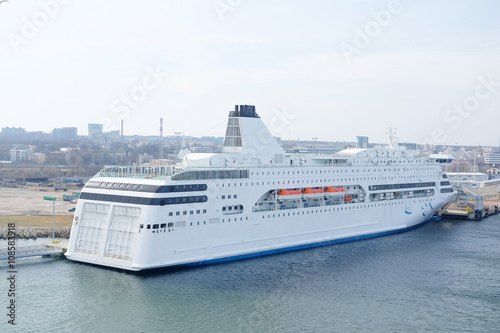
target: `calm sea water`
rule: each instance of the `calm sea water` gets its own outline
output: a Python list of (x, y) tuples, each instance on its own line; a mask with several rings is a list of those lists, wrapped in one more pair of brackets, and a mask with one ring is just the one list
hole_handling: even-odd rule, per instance
[(3, 313), (0, 328), (2, 332), (302, 332), (500, 332), (500, 214), (477, 222), (434, 221), (414, 230), (401, 234), (248, 260), (179, 270), (169, 269), (139, 274), (129, 273), (82, 264), (58, 258), (33, 258), (18, 261), (16, 327), (7, 324), (7, 266), (0, 263), (1, 285), (0, 302)]

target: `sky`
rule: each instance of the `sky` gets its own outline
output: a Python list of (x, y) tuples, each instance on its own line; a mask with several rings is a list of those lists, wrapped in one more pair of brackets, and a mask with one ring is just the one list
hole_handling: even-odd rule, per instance
[(274, 135), (288, 140), (353, 141), (357, 135), (368, 136), (371, 142), (385, 142), (387, 126), (393, 127), (401, 141), (445, 145), (468, 145), (499, 146), (500, 140), (500, 2), (495, 0), (445, 1), (392, 0), (388, 1), (338, 0), (154, 0), (142, 1), (120, 0), (95, 1), (61, 0), (0, 0), (0, 127), (21, 127), (29, 131), (51, 132), (53, 128), (78, 127), (78, 135), (88, 135), (88, 123), (102, 123), (106, 131), (119, 130), (123, 118), (125, 135), (159, 135), (160, 117), (164, 120), (163, 133), (166, 137), (180, 131), (189, 136), (224, 136), (229, 111), (237, 104), (255, 105), (258, 113)]

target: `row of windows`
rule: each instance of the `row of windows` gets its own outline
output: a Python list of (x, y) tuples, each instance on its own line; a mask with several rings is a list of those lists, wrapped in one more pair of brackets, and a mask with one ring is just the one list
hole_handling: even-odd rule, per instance
[[(378, 169), (376, 168), (372, 170), (370, 169), (362, 169), (356, 168), (358, 169), (347, 169), (325, 170), (312, 170), (309, 172), (308, 170), (286, 171), (276, 171), (277, 175), (303, 174), (307, 174), (312, 173), (310, 174), (335, 173), (348, 173), (350, 172), (355, 173), (355, 172), (359, 173), (360, 171), (364, 173), (368, 172), (382, 172), (382, 168)], [(403, 170), (399, 168), (393, 168), (395, 169), (387, 168), (383, 169), (384, 172), (390, 171), (405, 171), (403, 172), (410, 171), (430, 171), (434, 168), (421, 168), (409, 169), (403, 168)], [(262, 175), (263, 177), (267, 172), (256, 172), (256, 176)], [(275, 172), (273, 170), (272, 172), (268, 171), (267, 175), (275, 175)], [(252, 177), (255, 173), (251, 172)]]
[[(143, 230), (145, 225), (147, 230), (151, 229), (155, 230), (158, 229), (162, 229), (178, 227), (183, 227), (187, 226), (185, 221), (181, 221), (179, 222), (175, 222), (175, 225), (173, 222), (157, 224), (151, 224), (143, 225), (145, 224), (140, 224), (139, 228)], [(231, 222), (231, 221), (235, 222), (239, 220), (239, 221), (243, 221), (243, 217), (238, 217), (240, 218), (227, 219), (227, 222)], [(226, 223), (226, 219), (222, 219), (222, 223)], [(200, 226), (200, 224), (199, 220), (196, 224), (196, 225)], [(206, 221), (203, 221), (203, 225), (206, 225)], [(193, 222), (190, 222), (190, 226), (193, 226)], [(245, 217), (246, 222), (248, 219), (248, 217)]]
[[(154, 225), (148, 224), (146, 225), (147, 229), (152, 229), (167, 228), (167, 223), (163, 223), (161, 224), (152, 224)], [(173, 222), (169, 222), (168, 224), (168, 228), (172, 228), (174, 227), (174, 223)], [(144, 224), (140, 224), (139, 228), (142, 229), (144, 228)]]
[(447, 188), (445, 189), (441, 189), (440, 192), (443, 193), (452, 193), (453, 191), (453, 189), (451, 188)]
[(122, 183), (104, 182), (88, 181), (85, 186), (89, 188), (101, 188), (118, 190), (131, 191), (141, 192), (164, 193), (180, 192), (201, 191), (207, 191), (207, 184), (194, 184), (182, 185), (162, 186), (152, 185), (138, 184)]
[(243, 211), (243, 205), (236, 205), (234, 206), (226, 206), (222, 207), (222, 211), (224, 212), (229, 211), (233, 211), (233, 210), (240, 213)]
[(435, 186), (435, 182), (420, 182), (418, 183), (414, 183), (394, 184), (374, 185), (370, 185), (369, 188), (370, 191), (377, 190), (381, 190), (400, 189), (405, 188), (426, 187), (431, 187)]
[(200, 170), (196, 171), (186, 171), (176, 174), (171, 177), (172, 180), (197, 180), (220, 179), (228, 179), (249, 178), (248, 170)]
[[(228, 199), (234, 198), (235, 199), (238, 197), (237, 194), (233, 194), (235, 195), (227, 195), (227, 200)], [(221, 199), (226, 199), (226, 197), (224, 194), (223, 196), (222, 194)]]
[[(174, 213), (176, 216), (180, 216), (182, 212), (178, 211)], [(194, 210), (190, 210), (189, 213), (189, 215), (194, 215)], [(182, 214), (183, 215), (187, 215), (188, 213), (187, 211), (183, 211)], [(201, 212), (201, 210), (196, 210), (196, 214), (200, 214)], [(170, 217), (173, 216), (173, 212), (169, 212), (169, 215)], [(203, 209), (203, 214), (207, 213), (207, 210), (205, 209)]]
[(181, 204), (198, 203), (207, 202), (208, 199), (207, 196), (188, 196), (184, 197), (164, 198), (149, 198), (129, 196), (115, 195), (102, 194), (94, 193), (82, 192), (79, 199), (113, 202), (134, 204), (147, 205), (157, 205), (161, 206), (168, 205)]
[[(315, 179), (305, 180), (271, 181), (273, 182), (267, 180), (267, 185), (273, 185), (302, 184), (307, 184), (329, 182), (342, 182), (353, 181), (376, 180), (398, 179), (415, 178), (434, 178), (434, 176), (428, 175), (411, 175), (409, 176), (403, 176), (373, 177), (340, 178), (326, 179)], [(238, 186), (238, 183), (228, 183), (226, 184), (222, 183), (220, 187), (225, 187)], [(239, 186), (254, 186), (254, 182), (248, 183), (249, 182), (243, 183), (239, 182)], [(256, 186), (266, 186), (266, 181), (256, 182)]]
[(443, 181), (439, 184), (442, 186), (445, 186), (450, 185), (450, 182), (448, 181)]

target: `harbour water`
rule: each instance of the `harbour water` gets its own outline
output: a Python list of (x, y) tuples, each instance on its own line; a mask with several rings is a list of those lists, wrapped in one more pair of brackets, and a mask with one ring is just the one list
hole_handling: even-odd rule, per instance
[(500, 325), (500, 214), (476, 222), (440, 220), (432, 222), (409, 232), (378, 238), (228, 263), (184, 269), (166, 269), (137, 274), (78, 263), (59, 258), (37, 258), (16, 260), (16, 326), (7, 324), (7, 264), (0, 262), (1, 282), (0, 302), (4, 312), (0, 332), (314, 332), (498, 332)]

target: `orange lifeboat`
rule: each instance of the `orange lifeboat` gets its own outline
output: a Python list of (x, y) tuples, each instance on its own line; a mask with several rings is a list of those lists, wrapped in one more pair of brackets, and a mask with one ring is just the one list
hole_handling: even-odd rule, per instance
[(345, 201), (348, 202), (352, 201), (353, 197), (348, 195), (345, 195)]
[(301, 195), (302, 193), (301, 191), (297, 190), (292, 190), (280, 189), (277, 194), (280, 195), (284, 196), (295, 195)]
[(295, 199), (296, 200), (301, 198), (302, 196), (302, 192), (299, 190), (290, 190), (282, 189), (277, 191), (277, 199), (282, 200), (291, 200)]
[(307, 188), (303, 190), (304, 197), (303, 195), (303, 199), (322, 198), (324, 195), (324, 190), (322, 189), (317, 189)]
[(341, 192), (345, 192), (345, 189), (343, 188), (339, 188), (327, 187), (326, 192), (332, 193)]
[(322, 189), (315, 189), (307, 188), (302, 192), (305, 194), (323, 194), (324, 192), (324, 190)]
[(344, 188), (328, 187), (327, 186), (325, 193), (328, 196), (341, 196), (345, 194), (345, 190)]

